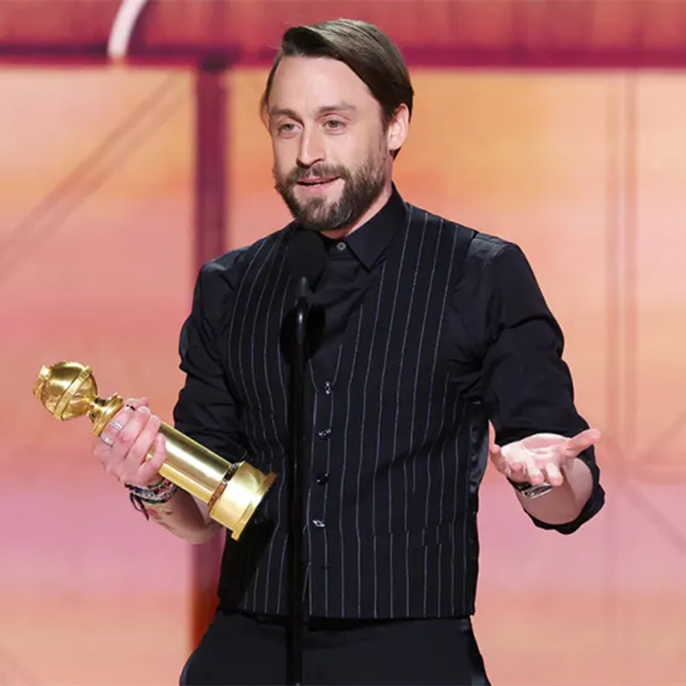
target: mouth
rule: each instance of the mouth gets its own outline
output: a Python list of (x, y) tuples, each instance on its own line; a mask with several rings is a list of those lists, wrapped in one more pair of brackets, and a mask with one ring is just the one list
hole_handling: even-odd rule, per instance
[(327, 177), (325, 178), (319, 178), (303, 179), (297, 182), (296, 186), (297, 185), (308, 190), (313, 190), (324, 189), (332, 185), (339, 177)]

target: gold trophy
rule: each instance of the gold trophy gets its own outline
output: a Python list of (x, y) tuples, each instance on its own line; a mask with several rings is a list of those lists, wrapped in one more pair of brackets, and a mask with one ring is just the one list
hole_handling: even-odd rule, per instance
[[(161, 423), (160, 433), (165, 436), (167, 457), (159, 470), (159, 474), (207, 504), (210, 517), (231, 531), (232, 539), (237, 540), (277, 476), (272, 473), (266, 475), (245, 462), (231, 463), (165, 423)], [(123, 404), (123, 398), (116, 393), (105, 399), (99, 398), (96, 382), (89, 367), (75, 362), (59, 362), (49, 367), (43, 366), (34, 385), (33, 393), (48, 411), (59, 420), (67, 420), (86, 415), (91, 419), (93, 433), (98, 437)]]

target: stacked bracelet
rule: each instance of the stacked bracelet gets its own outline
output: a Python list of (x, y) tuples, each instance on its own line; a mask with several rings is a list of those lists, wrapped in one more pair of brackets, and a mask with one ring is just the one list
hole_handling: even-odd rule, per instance
[(178, 489), (177, 485), (166, 479), (162, 479), (159, 483), (149, 487), (142, 487), (131, 484), (125, 484), (128, 490), (139, 499), (145, 502), (153, 504), (158, 504), (165, 503), (171, 499)]
[(162, 479), (159, 483), (149, 487), (142, 487), (131, 484), (125, 484), (129, 492), (131, 501), (135, 509), (140, 511), (147, 515), (144, 504), (147, 503), (153, 505), (166, 503), (172, 498), (178, 489), (177, 485), (166, 479)]

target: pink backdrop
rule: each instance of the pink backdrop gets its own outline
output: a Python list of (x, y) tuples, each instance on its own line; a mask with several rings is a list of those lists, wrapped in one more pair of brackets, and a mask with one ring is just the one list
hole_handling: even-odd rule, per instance
[[(519, 510), (509, 488), (489, 472), (483, 488), (481, 516), (482, 558), (476, 628), (494, 684), (683, 684), (686, 679), (686, 525), (684, 402), (686, 281), (683, 277), (683, 190), (686, 179), (686, 78), (682, 74), (413, 70), (418, 102), (410, 139), (397, 164), (397, 184), (407, 199), (438, 213), (520, 243), (529, 256), (545, 292), (564, 329), (580, 409), (606, 436), (599, 453), (609, 499), (603, 514), (570, 539), (535, 530)], [(0, 80), (0, 358), (5, 361), (0, 437), (0, 684), (174, 684), (189, 649), (189, 547), (134, 513), (124, 493), (90, 457), (89, 420), (58, 423), (31, 396), (32, 385), (41, 365), (71, 358), (91, 365), (103, 394), (147, 395), (155, 411), (168, 421), (181, 380), (176, 352), (179, 327), (188, 311), (194, 277), (191, 261), (192, 187), (192, 76), (182, 71), (98, 69), (1, 69)], [(228, 245), (243, 245), (284, 224), (289, 217), (272, 188), (269, 141), (256, 114), (265, 70), (242, 69), (230, 75), (229, 200)], [(148, 101), (148, 105), (128, 134), (103, 148), (114, 131)], [(38, 204), (77, 169), (48, 214)], [(102, 154), (97, 164), (83, 166), (96, 149)]]

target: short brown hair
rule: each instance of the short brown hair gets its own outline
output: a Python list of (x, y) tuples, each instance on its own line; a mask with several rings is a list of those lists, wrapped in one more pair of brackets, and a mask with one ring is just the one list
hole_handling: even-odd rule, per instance
[(407, 105), (411, 118), (414, 93), (407, 66), (399, 50), (389, 37), (376, 26), (362, 21), (342, 18), (311, 25), (294, 26), (283, 34), (281, 47), (274, 60), (260, 104), (263, 115), (267, 113), (268, 101), (277, 67), (284, 57), (326, 57), (342, 61), (366, 84), (374, 98), (378, 101), (382, 110), (384, 127), (388, 125), (401, 105)]

